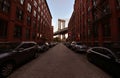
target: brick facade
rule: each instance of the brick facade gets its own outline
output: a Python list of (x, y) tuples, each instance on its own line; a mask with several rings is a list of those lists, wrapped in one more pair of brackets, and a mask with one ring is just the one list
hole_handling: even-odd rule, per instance
[[(48, 6), (46, 0), (0, 0), (0, 41), (34, 41), (38, 42), (45, 41), (49, 41), (49, 43), (52, 39), (53, 35), (52, 32), (53, 34), (53, 29), (51, 25), (52, 21), (52, 17)], [(44, 39), (46, 40), (41, 40)]]
[[(120, 0), (75, 0), (74, 9), (74, 10), (68, 25), (69, 35), (69, 40), (74, 41), (79, 41), (88, 45), (108, 45), (115, 42), (120, 42), (120, 34), (119, 36), (120, 30)], [(74, 36), (72, 35), (73, 33), (74, 35)]]

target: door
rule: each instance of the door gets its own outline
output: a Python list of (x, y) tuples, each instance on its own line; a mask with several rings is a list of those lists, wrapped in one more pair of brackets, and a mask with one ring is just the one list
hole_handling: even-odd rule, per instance
[(15, 50), (17, 51), (15, 56), (17, 61), (17, 63), (22, 63), (30, 59), (31, 57), (32, 59), (33, 53), (34, 55), (33, 51), (35, 44), (31, 43), (23, 43)]

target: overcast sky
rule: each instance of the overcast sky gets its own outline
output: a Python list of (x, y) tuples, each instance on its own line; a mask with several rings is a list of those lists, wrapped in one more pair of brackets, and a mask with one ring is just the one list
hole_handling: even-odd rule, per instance
[[(73, 11), (74, 0), (47, 0), (47, 3), (48, 3), (49, 9), (50, 9), (52, 16), (52, 24), (54, 26), (54, 31), (56, 31), (57, 30), (57, 26), (58, 26), (58, 19), (64, 19), (68, 21), (72, 14)], [(67, 24), (67, 23), (66, 24)], [(67, 26), (67, 25), (66, 26)]]

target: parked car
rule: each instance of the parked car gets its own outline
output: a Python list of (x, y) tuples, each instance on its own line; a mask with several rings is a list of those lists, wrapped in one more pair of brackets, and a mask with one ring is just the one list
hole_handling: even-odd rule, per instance
[(38, 56), (38, 52), (37, 43), (35, 42), (30, 41), (28, 42), (1, 42), (0, 45), (0, 77), (6, 77), (11, 74), (14, 69), (16, 66), (21, 64), (28, 60), (29, 60)]
[(45, 42), (46, 49), (48, 50), (50, 46), (51, 45), (47, 42)]
[(71, 43), (71, 49), (74, 50), (75, 48), (76, 43), (77, 42), (73, 41)]
[(94, 47), (87, 50), (87, 57), (89, 61), (102, 68), (106, 71), (110, 71), (108, 72), (114, 76), (114, 78), (120, 78), (120, 48), (114, 48), (110, 49), (103, 47)]
[(69, 42), (65, 42), (64, 45), (69, 48), (71, 48), (71, 43)]
[(49, 48), (49, 44), (47, 43), (38, 43), (39, 52), (44, 52), (48, 50)]
[(55, 47), (53, 46), (57, 45), (57, 42), (50, 42), (49, 45), (50, 48)]
[(87, 46), (86, 45), (79, 42), (77, 42), (74, 46), (74, 48), (76, 52), (79, 52), (84, 53), (82, 52), (86, 53), (87, 49)]

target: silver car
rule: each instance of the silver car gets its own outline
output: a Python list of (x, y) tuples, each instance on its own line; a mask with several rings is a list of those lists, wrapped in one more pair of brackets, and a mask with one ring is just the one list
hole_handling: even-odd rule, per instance
[(75, 45), (75, 47), (74, 47), (76, 52), (86, 52), (87, 50), (87, 46), (79, 42), (78, 41)]

